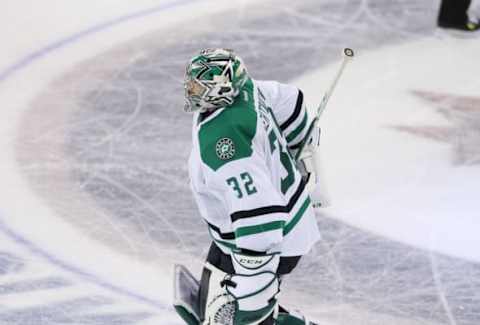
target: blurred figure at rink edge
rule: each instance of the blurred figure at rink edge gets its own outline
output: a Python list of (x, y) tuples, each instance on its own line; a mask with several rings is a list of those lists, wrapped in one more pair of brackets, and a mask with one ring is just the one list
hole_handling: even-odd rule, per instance
[[(317, 147), (316, 141), (310, 141), (308, 117), (302, 92), (297, 87), (273, 81), (254, 80), (249, 74), (242, 60), (231, 49), (204, 49), (188, 62), (185, 77), (185, 111), (193, 112), (192, 149), (189, 161), (189, 172), (192, 191), (201, 215), (208, 227), (212, 243), (205, 263), (199, 291), (200, 324), (235, 324), (249, 325), (298, 324), (315, 325), (297, 312), (291, 312), (279, 305), (278, 300), (282, 278), (293, 271), (302, 256), (308, 253), (320, 237), (308, 184), (315, 172), (307, 166), (314, 166), (309, 160)], [(302, 143), (307, 144), (296, 162), (294, 157)]]
[(468, 13), (469, 8), (471, 4), (471, 0), (441, 0), (440, 10), (439, 11), (437, 23), (440, 28), (452, 29), (464, 31), (469, 32), (476, 31), (480, 29), (480, 24), (476, 21), (471, 20)]

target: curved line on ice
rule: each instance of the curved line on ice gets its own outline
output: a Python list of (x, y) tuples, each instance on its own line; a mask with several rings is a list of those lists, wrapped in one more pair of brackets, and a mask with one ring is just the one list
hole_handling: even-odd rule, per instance
[[(93, 26), (56, 41), (38, 50), (32, 52), (6, 68), (0, 71), (0, 83), (8, 81), (9, 78), (19, 71), (28, 67), (33, 63), (45, 57), (55, 51), (84, 39), (91, 35), (99, 33), (126, 22), (160, 13), (164, 11), (192, 3), (200, 0), (177, 0), (171, 2), (118, 17), (102, 23)], [(64, 270), (77, 275), (84, 279), (108, 290), (128, 297), (139, 302), (146, 304), (158, 309), (165, 310), (171, 310), (171, 307), (159, 301), (149, 298), (108, 282), (74, 265), (72, 265), (58, 258), (44, 250), (26, 238), (17, 233), (6, 224), (4, 215), (0, 214), (0, 231), (16, 243), (26, 248), (34, 254), (43, 258), (52, 264)]]
[(93, 26), (59, 40), (55, 41), (48, 45), (27, 55), (15, 63), (0, 71), (0, 83), (5, 81), (15, 73), (27, 67), (34, 62), (57, 50), (74, 43), (85, 38), (126, 22), (137, 19), (142, 18), (184, 5), (200, 0), (177, 0), (172, 2), (118, 17), (102, 23)]
[(169, 306), (150, 298), (141, 295), (115, 285), (99, 278), (93, 274), (83, 270), (76, 266), (67, 263), (49, 253), (22, 236), (18, 234), (5, 224), (1, 215), (0, 216), (0, 231), (16, 243), (28, 249), (32, 253), (43, 258), (52, 264), (64, 270), (79, 276), (84, 279), (101, 287), (122, 295), (126, 296), (135, 300), (163, 310), (171, 309)]

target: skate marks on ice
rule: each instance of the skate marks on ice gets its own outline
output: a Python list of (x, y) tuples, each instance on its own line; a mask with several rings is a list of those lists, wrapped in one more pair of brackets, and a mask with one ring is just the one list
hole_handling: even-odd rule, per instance
[[(3, 275), (19, 272), (24, 266), (24, 264), (23, 260), (7, 252), (0, 251), (0, 276)], [(3, 290), (0, 291), (3, 292)]]
[[(180, 255), (195, 260), (187, 263), (197, 269), (209, 243), (208, 233), (199, 217), (188, 186), (186, 163), (190, 147), (191, 116), (183, 113), (183, 69), (188, 58), (200, 48), (218, 46), (235, 48), (244, 59), (254, 78), (288, 81), (339, 58), (339, 50), (347, 45), (362, 50), (433, 35), (437, 5), (435, 1), (335, 1), (280, 2), (260, 4), (253, 9), (244, 8), (205, 20), (197, 21), (167, 33), (151, 33), (80, 65), (49, 86), (25, 116), (18, 140), (18, 161), (33, 187), (58, 214), (93, 238), (133, 258), (154, 263), (161, 267), (171, 268), (169, 262)], [(412, 324), (455, 324), (477, 324), (480, 319), (479, 266), (398, 244), (341, 224), (332, 219), (319, 217), (324, 239), (302, 263), (299, 270), (286, 281), (285, 299), (298, 307), (307, 306), (310, 314), (337, 321), (349, 320), (365, 324), (384, 324), (386, 319)]]
[(297, 271), (285, 281), (287, 292), (301, 291), (300, 295), (292, 294), (291, 304), (298, 303), (298, 306), (310, 305), (309, 310), (315, 310), (320, 319), (328, 319), (340, 324), (362, 323), (367, 324), (464, 324), (475, 325), (480, 319), (480, 297), (477, 292), (480, 287), (480, 265), (414, 248), (388, 240), (348, 226), (328, 217), (322, 215), (319, 221), (323, 237), (322, 241), (315, 248), (315, 253), (304, 258)]
[[(183, 77), (185, 61), (200, 48), (211, 46), (233, 47), (243, 56), (253, 76), (259, 79), (276, 79), (287, 81), (337, 59), (344, 43), (360, 50), (433, 33), (424, 17), (430, 15), (433, 4), (418, 5), (415, 1), (402, 1), (386, 6), (379, 1), (307, 1), (294, 4), (284, 1), (259, 5), (250, 10), (245, 8), (215, 17), (215, 27), (210, 19), (198, 21), (167, 33), (152, 33), (78, 66), (45, 90), (25, 116), (23, 130), (18, 139), (18, 158), (25, 173), (39, 193), (44, 193), (58, 213), (85, 230), (90, 236), (141, 258), (158, 257), (163, 254), (176, 255), (179, 250), (198, 256), (204, 253), (204, 245), (208, 240), (203, 223), (192, 215), (198, 214), (188, 186), (186, 163), (190, 147), (191, 116), (183, 113)], [(379, 23), (379, 18), (396, 17), (394, 29)]]
[(24, 246), (19, 246), (1, 234), (0, 241), (2, 249), (0, 253), (0, 323), (14, 325), (83, 324), (96, 325), (113, 324), (143, 324), (156, 316), (158, 320), (162, 320), (152, 308), (146, 308), (137, 303), (132, 303), (126, 299), (119, 298), (109, 292), (81, 279), (61, 270), (53, 265), (45, 264), (44, 260), (28, 252)]

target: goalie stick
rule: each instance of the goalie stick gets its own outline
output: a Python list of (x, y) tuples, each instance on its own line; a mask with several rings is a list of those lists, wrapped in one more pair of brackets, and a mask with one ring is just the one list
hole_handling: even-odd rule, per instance
[(354, 51), (348, 47), (343, 50), (343, 59), (340, 67), (336, 74), (334, 79), (331, 84), (327, 92), (325, 93), (319, 106), (317, 109), (317, 112), (314, 118), (310, 124), (303, 142), (300, 147), (295, 156), (295, 160), (298, 160), (302, 153), (304, 149), (311, 139), (312, 133), (317, 125), (318, 127), (319, 120), (341, 76), (346, 66), (351, 60), (354, 56)]

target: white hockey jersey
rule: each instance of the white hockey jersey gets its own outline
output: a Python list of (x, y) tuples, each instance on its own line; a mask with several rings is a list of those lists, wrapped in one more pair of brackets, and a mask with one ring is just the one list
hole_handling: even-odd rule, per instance
[(320, 236), (310, 199), (290, 151), (295, 150), (303, 139), (308, 127), (308, 117), (303, 101), (303, 94), (295, 87), (272, 81), (261, 81), (249, 80), (237, 97), (233, 105), (210, 113), (195, 113), (193, 125), (193, 146), (189, 161), (189, 170), (192, 190), (201, 215), (208, 225), (211, 236), (224, 253), (229, 254), (232, 249), (239, 248), (262, 252), (280, 252), (282, 256), (299, 256), (307, 253)]

